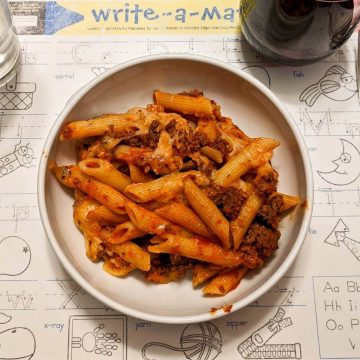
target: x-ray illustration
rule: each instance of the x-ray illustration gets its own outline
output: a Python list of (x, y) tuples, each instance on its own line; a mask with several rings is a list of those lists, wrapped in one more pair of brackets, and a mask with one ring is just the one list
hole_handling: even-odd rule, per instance
[(69, 360), (81, 360), (85, 358), (88, 360), (106, 357), (112, 358), (118, 360), (126, 360), (127, 346), (127, 331), (126, 318), (121, 315), (93, 315), (85, 316), (80, 315), (78, 316), (71, 316), (69, 322), (68, 357)]

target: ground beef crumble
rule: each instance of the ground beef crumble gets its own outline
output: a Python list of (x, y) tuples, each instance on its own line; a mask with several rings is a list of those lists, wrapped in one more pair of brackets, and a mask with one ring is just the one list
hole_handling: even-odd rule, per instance
[(207, 141), (207, 140), (204, 134), (199, 133), (194, 135), (192, 133), (188, 136), (186, 136), (182, 139), (181, 144), (179, 148), (179, 151), (182, 156), (187, 156), (194, 153), (199, 151), (202, 147), (206, 145)]
[(263, 259), (260, 255), (256, 248), (254, 246), (242, 243), (239, 250), (244, 259), (244, 266), (248, 267), (250, 269), (254, 269), (262, 266), (263, 264)]
[(151, 267), (149, 271), (145, 275), (147, 280), (158, 283), (167, 283), (171, 281), (176, 281), (185, 276), (187, 269), (189, 269), (191, 265), (191, 260), (177, 255), (160, 254), (160, 255), (153, 258), (151, 262)]
[(278, 176), (277, 172), (273, 171), (270, 172), (262, 176), (258, 177), (255, 178), (254, 183), (256, 191), (259, 195), (269, 195), (276, 191), (276, 189), (278, 181)]
[(276, 229), (278, 226), (281, 220), (281, 215), (283, 208), (284, 203), (283, 198), (281, 195), (275, 195), (270, 198), (266, 200), (266, 201), (258, 212), (257, 217), (261, 220), (265, 222), (273, 228)]
[(226, 159), (229, 153), (229, 147), (228, 143), (219, 137), (216, 140), (207, 145), (209, 146), (219, 151), (220, 151), (221, 154), (224, 162), (225, 158)]
[(157, 147), (160, 136), (161, 130), (161, 123), (157, 120), (153, 120), (149, 126), (149, 130), (147, 134), (131, 136), (123, 141), (123, 144), (126, 145), (134, 147), (145, 147), (149, 148), (154, 149)]
[(177, 124), (176, 120), (171, 120), (165, 127), (165, 129), (172, 138), (176, 133), (176, 124)]
[(251, 246), (257, 251), (258, 255), (262, 258), (270, 256), (278, 247), (278, 241), (281, 235), (279, 231), (274, 229), (269, 228), (254, 221), (250, 226), (239, 250), (242, 251), (244, 246)]
[(188, 155), (193, 153), (199, 151), (202, 146), (205, 146), (206, 142), (206, 137), (202, 134), (195, 134), (195, 136), (191, 130), (189, 134), (182, 130), (176, 130), (176, 121), (172, 119), (165, 127), (165, 129), (171, 137), (177, 137), (178, 150), (180, 155), (184, 157), (188, 156)]
[(197, 165), (193, 160), (186, 158), (188, 159), (184, 159), (184, 163), (182, 169), (181, 167), (181, 171), (187, 171), (197, 169)]
[(216, 205), (229, 220), (234, 220), (238, 215), (240, 211), (243, 202), (245, 198), (245, 193), (239, 189), (230, 186), (228, 187), (223, 187), (212, 184), (210, 186), (203, 189), (205, 193)]

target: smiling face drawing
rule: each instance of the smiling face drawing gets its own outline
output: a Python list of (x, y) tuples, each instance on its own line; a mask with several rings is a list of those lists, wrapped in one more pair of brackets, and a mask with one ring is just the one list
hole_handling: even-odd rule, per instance
[(351, 183), (355, 181), (360, 175), (360, 153), (358, 149), (350, 142), (344, 139), (340, 139), (342, 143), (342, 151), (340, 156), (336, 159), (331, 162), (336, 165), (332, 171), (326, 172), (317, 171), (321, 178), (327, 182), (334, 185), (346, 185)]

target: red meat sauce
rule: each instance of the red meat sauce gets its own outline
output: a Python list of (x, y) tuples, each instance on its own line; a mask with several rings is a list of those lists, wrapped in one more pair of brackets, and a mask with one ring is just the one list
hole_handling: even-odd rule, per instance
[(239, 189), (231, 186), (227, 187), (223, 187), (213, 184), (203, 189), (204, 192), (216, 205), (229, 220), (234, 220), (238, 215), (240, 211), (242, 204), (246, 197), (245, 193)]
[[(282, 210), (283, 203), (281, 195), (269, 196), (276, 191), (278, 176), (276, 172), (269, 173), (254, 179), (255, 191), (266, 199), (254, 221), (250, 226), (240, 246), (239, 251), (244, 256), (244, 265), (252, 269), (262, 266), (265, 258), (270, 256), (278, 247), (278, 241), (281, 233), (277, 230)], [(180, 146), (174, 151), (183, 158), (183, 167), (179, 170), (184, 171), (197, 169), (209, 175), (216, 165), (210, 160), (206, 169), (187, 156), (199, 151), (203, 146), (210, 146), (221, 152), (224, 160), (228, 157), (229, 147), (227, 143), (219, 137), (210, 143), (204, 134), (195, 133), (190, 129), (189, 133), (177, 129), (175, 120), (169, 122), (164, 128), (159, 121), (155, 120), (150, 124), (148, 133), (143, 135), (135, 135), (131, 133), (124, 134), (120, 143), (133, 147), (153, 149), (157, 147), (161, 131), (166, 130), (171, 137), (178, 137)], [(212, 184), (201, 189), (216, 205), (229, 221), (236, 219), (246, 198), (246, 194), (241, 190), (232, 186), (223, 187)], [(181, 257), (176, 258), (173, 256), (167, 259), (155, 257), (152, 262), (151, 271), (146, 275), (150, 281), (153, 276), (155, 281), (167, 274), (163, 279), (183, 277), (187, 269), (191, 267), (191, 263), (183, 261)], [(199, 96), (195, 92), (192, 96)]]

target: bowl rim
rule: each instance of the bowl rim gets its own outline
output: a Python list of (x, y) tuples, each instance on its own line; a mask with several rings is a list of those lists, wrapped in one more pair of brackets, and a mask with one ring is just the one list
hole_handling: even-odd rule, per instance
[[(115, 66), (106, 72), (91, 80), (71, 96), (54, 122), (44, 144), (39, 163), (37, 183), (37, 196), (40, 218), (48, 240), (58, 259), (67, 272), (81, 287), (95, 298), (107, 306), (124, 314), (137, 318), (158, 323), (177, 324), (187, 324), (213, 320), (233, 312), (242, 308), (254, 301), (277, 283), (294, 261), (304, 241), (309, 227), (313, 208), (313, 178), (310, 158), (303, 138), (295, 122), (289, 112), (275, 94), (257, 79), (231, 64), (207, 56), (188, 54), (163, 54), (159, 55), (149, 55), (140, 57), (127, 61)], [(284, 261), (271, 277), (252, 293), (243, 299), (234, 303), (229, 313), (219, 309), (214, 313), (210, 313), (210, 309), (205, 313), (196, 315), (178, 316), (171, 316), (150, 314), (139, 310), (132, 309), (109, 298), (86, 281), (67, 257), (57, 241), (46, 210), (46, 199), (45, 191), (48, 157), (49, 153), (58, 133), (66, 118), (77, 103), (83, 96), (101, 82), (119, 72), (131, 67), (150, 62), (167, 61), (192, 61), (204, 63), (226, 70), (243, 79), (256, 88), (274, 105), (284, 118), (295, 138), (300, 151), (300, 155), (304, 166), (306, 193), (306, 209), (300, 229), (293, 246)]]

